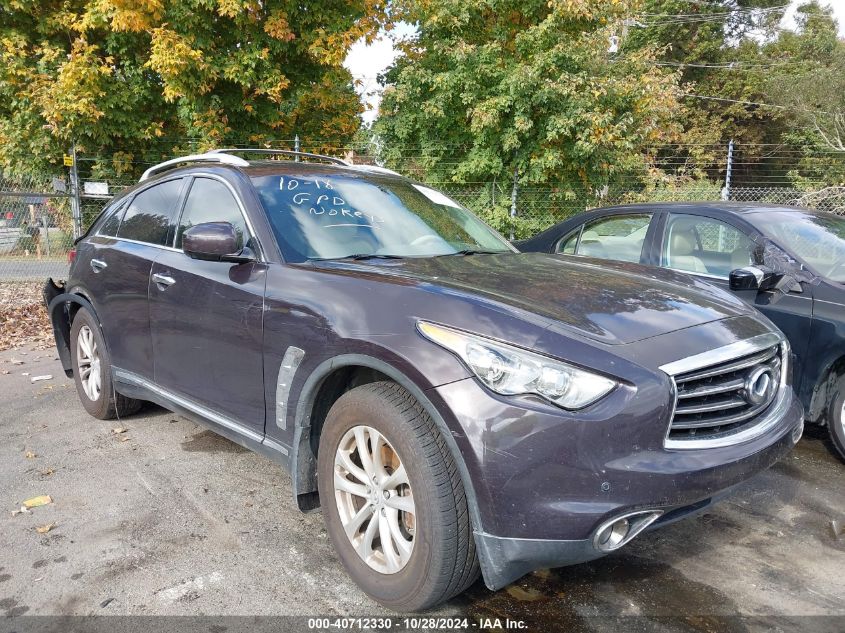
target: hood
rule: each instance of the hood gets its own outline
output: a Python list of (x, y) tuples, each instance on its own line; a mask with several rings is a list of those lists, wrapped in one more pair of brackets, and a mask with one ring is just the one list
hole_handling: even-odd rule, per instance
[(470, 301), (475, 297), (500, 304), (504, 307), (537, 315), (547, 319), (551, 328), (561, 328), (606, 344), (625, 344), (710, 322), (749, 313), (749, 309), (731, 295), (710, 285), (677, 275), (664, 278), (652, 268), (633, 264), (606, 266), (604, 261), (536, 253), (507, 253), (494, 255), (451, 256), (394, 260), (371, 260), (359, 262), (320, 262), (335, 267), (388, 276), (397, 276), (418, 281), (430, 291), (457, 295)]

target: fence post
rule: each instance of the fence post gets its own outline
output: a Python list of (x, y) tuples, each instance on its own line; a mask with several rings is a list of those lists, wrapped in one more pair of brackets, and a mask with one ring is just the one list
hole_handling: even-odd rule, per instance
[(78, 239), (82, 234), (81, 202), (75, 142), (71, 146), (71, 152), (72, 164), (70, 168), (70, 180), (71, 196), (70, 200), (71, 204), (73, 229), (73, 235), (74, 239)]
[(722, 191), (722, 200), (730, 200), (731, 188), (731, 181), (733, 157), (734, 141), (735, 140), (731, 139), (728, 146), (727, 163), (725, 181), (725, 185)]
[(517, 213), (518, 180), (518, 169), (516, 166), (514, 169), (513, 184), (511, 196), (511, 202), (510, 215), (511, 219), (510, 228), (510, 240), (514, 240), (514, 226)]

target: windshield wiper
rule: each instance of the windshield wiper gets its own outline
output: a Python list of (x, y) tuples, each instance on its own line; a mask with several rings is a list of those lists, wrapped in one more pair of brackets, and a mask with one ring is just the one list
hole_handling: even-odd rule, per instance
[(323, 257), (309, 258), (309, 261), (326, 261), (349, 260), (357, 260), (355, 261), (371, 259), (403, 259), (403, 256), (391, 254), (352, 254), (338, 257)]
[(507, 251), (493, 251), (489, 250), (469, 249), (463, 249), (453, 253), (449, 253), (438, 255), (435, 257), (456, 256), (464, 256), (480, 254), (499, 254), (509, 252)]

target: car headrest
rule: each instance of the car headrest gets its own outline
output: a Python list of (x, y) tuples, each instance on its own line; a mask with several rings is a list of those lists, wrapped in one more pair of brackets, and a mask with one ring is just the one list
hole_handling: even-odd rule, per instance
[(687, 256), (692, 255), (695, 249), (695, 239), (691, 234), (681, 229), (676, 229), (672, 231), (671, 240), (671, 249), (670, 251), (673, 256)]

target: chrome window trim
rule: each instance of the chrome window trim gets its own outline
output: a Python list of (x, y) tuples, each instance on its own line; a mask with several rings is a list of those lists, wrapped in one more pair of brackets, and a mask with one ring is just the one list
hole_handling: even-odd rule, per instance
[(100, 237), (104, 239), (119, 241), (143, 246), (163, 250), (177, 252), (184, 252), (180, 250), (169, 246), (159, 245), (132, 239), (105, 235), (100, 235), (99, 233), (92, 237)]
[(217, 412), (191, 400), (167, 390), (155, 383), (144, 378), (133, 372), (115, 367), (113, 371), (116, 380), (121, 380), (133, 385), (145, 388), (167, 400), (217, 424), (255, 441), (260, 443), (264, 441), (264, 436), (233, 420)]
[[(659, 368), (670, 376), (673, 400), (664, 440), (664, 448), (668, 450), (696, 450), (728, 447), (751, 441), (767, 433), (781, 421), (792, 400), (791, 391), (788, 387), (790, 345), (787, 340), (773, 332), (760, 335), (684, 359), (663, 365)], [(669, 438), (678, 401), (678, 392), (674, 376), (680, 374), (723, 362), (761, 350), (779, 343), (781, 355), (781, 370), (780, 383), (777, 396), (762, 419), (752, 426), (736, 433), (722, 437), (680, 440)]]

